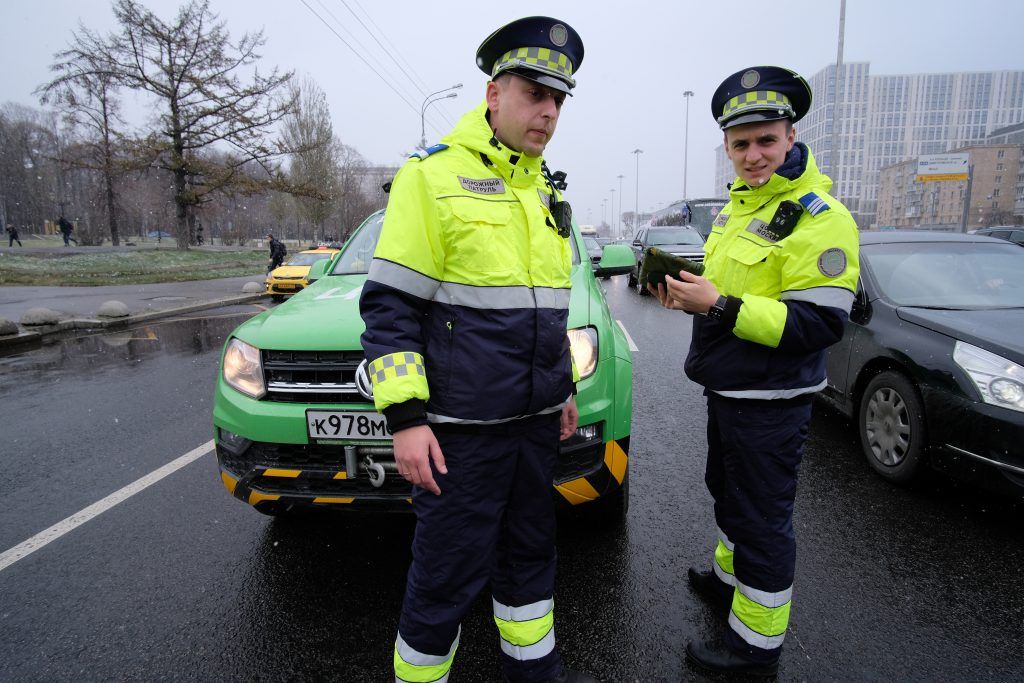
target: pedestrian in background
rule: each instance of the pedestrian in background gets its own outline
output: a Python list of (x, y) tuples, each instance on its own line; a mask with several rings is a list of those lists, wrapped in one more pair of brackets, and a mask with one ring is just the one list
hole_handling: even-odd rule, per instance
[(503, 26), (483, 42), (477, 52), (477, 66), (490, 78), (484, 102), (463, 116), (442, 143), (415, 153), (395, 176), (381, 234), (361, 296), (360, 311), (367, 328), (362, 337), (376, 408), (382, 411), (394, 436), (395, 460), (400, 474), (411, 483), (417, 526), (393, 659), (396, 681), (446, 681), (459, 643), (462, 619), (480, 591), (489, 583), (505, 678), (510, 682), (573, 681), (582, 683), (596, 679), (566, 668), (555, 645), (553, 603), (556, 557), (552, 474), (561, 440), (574, 434), (577, 424), (573, 368), (567, 334), (571, 260), (571, 213), (542, 159), (585, 51), (578, 35), (567, 23), (546, 17), (528, 17)]
[(270, 258), (267, 272), (269, 273), (278, 267), (282, 265), (285, 256), (287, 252), (285, 245), (280, 241), (276, 239), (272, 233), (268, 233), (267, 237), (269, 241)]
[(728, 77), (712, 96), (712, 114), (724, 132), (724, 146), (738, 176), (730, 188), (730, 200), (717, 217), (707, 240), (703, 276), (682, 272), (651, 290), (665, 307), (695, 314), (690, 349), (685, 364), (686, 376), (705, 387), (708, 404), (706, 484), (713, 498), (718, 539), (709, 570), (689, 569), (688, 580), (695, 592), (729, 613), (723, 650), (707, 643), (687, 643), (687, 659), (704, 669), (758, 675), (775, 675), (791, 609), (796, 548), (792, 519), (798, 472), (809, 425), (813, 395), (825, 387), (825, 350), (840, 339), (854, 299), (859, 270), (857, 226), (845, 207), (828, 194), (832, 180), (820, 173), (809, 148), (796, 140), (793, 124), (807, 113), (813, 96), (807, 82), (795, 72), (780, 67), (754, 66)]
[(74, 242), (77, 247), (78, 243), (77, 240), (71, 236), (74, 229), (74, 225), (62, 215), (58, 218), (58, 226), (64, 241), (64, 246), (69, 246), (69, 242)]
[(16, 227), (12, 224), (7, 224), (6, 230), (9, 236), (9, 247), (13, 247), (13, 243), (17, 240), (19, 247), (23, 246), (19, 238), (19, 233)]

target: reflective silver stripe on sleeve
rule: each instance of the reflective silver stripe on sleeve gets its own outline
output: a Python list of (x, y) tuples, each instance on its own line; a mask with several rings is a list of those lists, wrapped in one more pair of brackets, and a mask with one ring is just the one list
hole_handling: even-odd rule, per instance
[(742, 622), (734, 613), (730, 612), (729, 619), (729, 625), (745, 642), (753, 646), (769, 650), (781, 647), (785, 637), (785, 633), (775, 636), (767, 636), (759, 633), (751, 629)]
[(792, 600), (792, 586), (780, 592), (770, 592), (764, 591), (750, 587), (737, 580), (736, 586), (740, 593), (752, 601), (757, 603), (767, 608), (776, 608), (786, 604)]
[(553, 610), (553, 599), (548, 599), (517, 607), (513, 607), (505, 605), (492, 598), (494, 616), (505, 621), (521, 622), (539, 618), (545, 616)]
[(557, 309), (567, 309), (569, 304), (570, 289), (532, 288), (525, 286), (478, 286), (447, 282), (442, 282), (434, 295), (433, 300), (440, 303), (489, 310), (548, 308)]
[(368, 280), (378, 282), (429, 301), (433, 298), (440, 282), (405, 266), (384, 259), (374, 258), (371, 263), (368, 275)]
[(735, 545), (728, 537), (722, 529), (716, 525), (716, 530), (718, 535), (718, 539), (722, 541), (723, 544), (728, 550), (733, 551), (735, 550)]
[(538, 415), (543, 415), (561, 411), (569, 402), (571, 396), (558, 405), (549, 407), (534, 413), (491, 420), (478, 420), (441, 415), (427, 412), (427, 418), (429, 422), (434, 423), (457, 424), (477, 424), (482, 425), (501, 424), (518, 420)]
[(515, 660), (520, 661), (535, 660), (545, 656), (553, 651), (555, 646), (555, 639), (554, 628), (551, 628), (546, 635), (534, 644), (523, 646), (516, 646), (500, 638), (501, 649), (504, 653)]
[(782, 292), (781, 297), (782, 301), (789, 300), (805, 301), (822, 306), (826, 306), (843, 310), (847, 312), (851, 310), (855, 297), (854, 291), (839, 287), (815, 287), (803, 290), (789, 290)]
[(399, 632), (396, 642), (396, 649), (402, 660), (409, 664), (416, 666), (437, 666), (445, 663), (452, 659), (459, 642), (461, 634), (461, 625), (447, 655), (431, 655), (419, 652), (407, 644)]
[(713, 392), (722, 396), (734, 398), (757, 399), (786, 399), (817, 392), (823, 389), (827, 386), (827, 381), (824, 380), (816, 386), (792, 389), (748, 390), (713, 390)]
[(570, 295), (570, 289), (563, 289), (540, 287), (535, 287), (534, 290), (537, 308), (566, 309), (569, 307)]

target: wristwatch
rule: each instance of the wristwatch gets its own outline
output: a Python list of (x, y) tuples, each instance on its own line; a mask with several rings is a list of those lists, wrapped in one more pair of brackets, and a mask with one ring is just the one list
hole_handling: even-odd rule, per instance
[(709, 309), (706, 313), (707, 318), (714, 320), (721, 320), (724, 313), (727, 302), (728, 301), (726, 296), (720, 295), (714, 304)]

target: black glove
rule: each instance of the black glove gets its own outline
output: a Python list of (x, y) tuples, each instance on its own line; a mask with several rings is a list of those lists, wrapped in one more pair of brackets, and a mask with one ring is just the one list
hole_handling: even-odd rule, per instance
[(655, 247), (648, 247), (645, 254), (640, 273), (640, 280), (644, 285), (649, 284), (656, 288), (659, 283), (664, 285), (666, 274), (678, 280), (678, 273), (682, 270), (698, 276), (702, 275), (704, 270), (703, 264), (692, 260), (665, 252)]

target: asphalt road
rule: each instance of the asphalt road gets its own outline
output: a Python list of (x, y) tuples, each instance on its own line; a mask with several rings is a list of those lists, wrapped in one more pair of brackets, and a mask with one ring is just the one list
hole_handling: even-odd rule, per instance
[[(372, 518), (338, 514), (275, 522), (230, 497), (220, 483), (213, 453), (207, 453), (12, 564), (0, 568), (0, 680), (391, 680), (390, 662), (413, 525), (407, 516)], [(934, 475), (910, 488), (895, 488), (874, 475), (860, 455), (849, 423), (818, 405), (801, 473), (796, 519), (799, 548), (794, 607), (779, 680), (1022, 680), (1021, 643), (1024, 632), (1022, 505)], [(623, 277), (608, 283), (610, 305), (640, 348), (634, 359), (634, 423), (631, 450), (631, 508), (625, 526), (607, 528), (571, 516), (561, 520), (556, 620), (559, 645), (568, 662), (609, 681), (707, 680), (682, 660), (687, 639), (715, 637), (725, 622), (685, 588), (685, 568), (709, 563), (714, 533), (709, 497), (703, 487), (704, 407), (699, 388), (682, 376), (682, 360), (689, 337), (689, 318), (626, 290)], [(229, 331), (257, 308), (245, 306), (125, 332), (63, 340), (25, 354), (0, 358), (0, 400), (3, 406), (0, 554), (210, 441), (210, 404), (220, 347)], [(496, 636), (487, 596), (482, 596), (465, 622), (452, 681), (500, 681)]]

